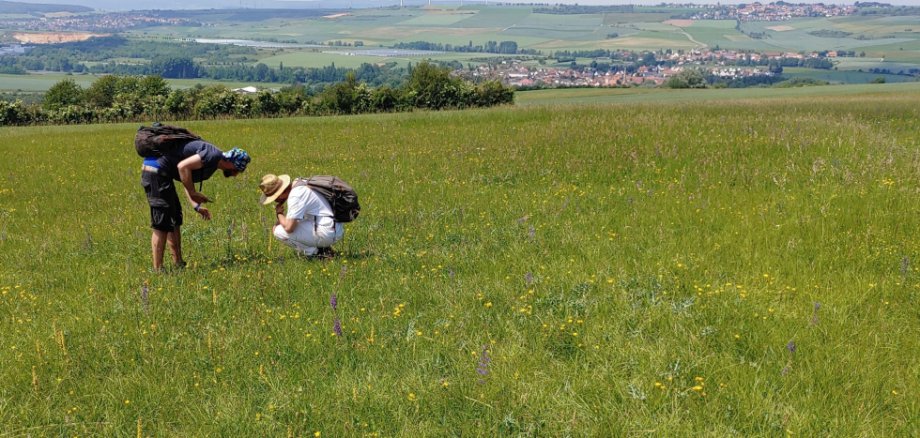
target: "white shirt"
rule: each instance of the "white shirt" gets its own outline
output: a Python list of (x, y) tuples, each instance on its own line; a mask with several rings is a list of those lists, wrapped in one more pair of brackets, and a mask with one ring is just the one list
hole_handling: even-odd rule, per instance
[(327, 201), (321, 196), (312, 191), (308, 186), (299, 186), (293, 188), (288, 196), (286, 217), (289, 219), (304, 220), (313, 220), (313, 216), (318, 216), (317, 224), (325, 226), (333, 224), (333, 212)]

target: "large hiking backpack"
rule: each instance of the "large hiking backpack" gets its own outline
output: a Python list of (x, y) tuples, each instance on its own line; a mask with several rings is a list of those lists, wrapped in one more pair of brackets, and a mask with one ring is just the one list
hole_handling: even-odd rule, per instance
[(334, 221), (339, 222), (350, 222), (357, 218), (360, 212), (360, 207), (357, 194), (353, 188), (346, 182), (334, 176), (322, 175), (318, 175), (307, 178), (297, 178), (294, 182), (293, 187), (303, 186), (305, 185), (326, 199), (332, 209)]
[(135, 146), (137, 154), (142, 157), (147, 158), (159, 157), (194, 140), (199, 140), (202, 138), (184, 128), (168, 125), (164, 125), (157, 122), (149, 127), (143, 126), (139, 127), (135, 137)]

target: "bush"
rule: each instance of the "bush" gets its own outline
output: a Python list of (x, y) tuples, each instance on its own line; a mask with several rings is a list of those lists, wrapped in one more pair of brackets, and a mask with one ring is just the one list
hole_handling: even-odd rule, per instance
[(21, 100), (18, 100), (14, 102), (0, 101), (0, 126), (19, 125), (25, 125), (31, 123), (32, 119), (31, 115), (24, 106)]
[(374, 89), (358, 80), (355, 72), (347, 73), (345, 80), (328, 87), (311, 101), (312, 92), (303, 85), (287, 87), (276, 93), (265, 90), (254, 96), (238, 94), (221, 85), (207, 86), (197, 85), (190, 89), (172, 90), (161, 76), (104, 76), (84, 90), (70, 78), (53, 85), (44, 96), (41, 107), (24, 104), (20, 101), (0, 105), (0, 125), (31, 124), (47, 121), (54, 123), (76, 123), (198, 118), (203, 119), (226, 117), (251, 117), (289, 115), (355, 114), (374, 112), (407, 111), (416, 108), (437, 110), (492, 106), (513, 103), (514, 90), (494, 80), (477, 85), (452, 75), (450, 69), (423, 62), (414, 69), (408, 82), (399, 88), (384, 85)]

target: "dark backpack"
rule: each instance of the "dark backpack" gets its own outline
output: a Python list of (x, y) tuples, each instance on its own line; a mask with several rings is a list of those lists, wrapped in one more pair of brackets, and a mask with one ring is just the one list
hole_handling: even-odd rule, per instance
[(357, 194), (353, 188), (346, 182), (334, 176), (322, 175), (318, 175), (307, 178), (297, 178), (294, 182), (293, 187), (303, 186), (305, 185), (326, 199), (333, 211), (333, 217), (335, 222), (350, 222), (356, 219), (360, 212), (360, 207)]
[(198, 140), (202, 138), (184, 128), (168, 125), (163, 125), (158, 122), (149, 127), (143, 126), (139, 127), (135, 137), (135, 147), (138, 155), (145, 158), (161, 157), (175, 149), (179, 148), (191, 141)]

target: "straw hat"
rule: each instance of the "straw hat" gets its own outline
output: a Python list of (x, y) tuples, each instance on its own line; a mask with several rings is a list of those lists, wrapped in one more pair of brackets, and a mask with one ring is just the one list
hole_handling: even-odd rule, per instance
[(272, 202), (281, 195), (291, 182), (290, 176), (285, 174), (278, 176), (271, 174), (267, 174), (262, 177), (259, 187), (263, 194), (260, 199), (261, 205), (266, 205)]

